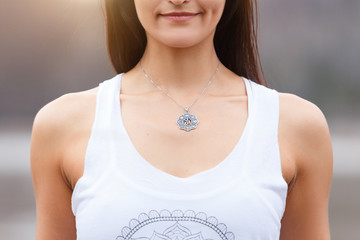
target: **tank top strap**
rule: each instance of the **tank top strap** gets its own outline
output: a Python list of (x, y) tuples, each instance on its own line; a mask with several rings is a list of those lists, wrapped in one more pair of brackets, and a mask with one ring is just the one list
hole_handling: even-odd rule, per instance
[[(279, 115), (279, 92), (275, 90), (256, 83), (252, 81), (253, 107), (252, 109), (253, 113), (253, 126), (250, 130), (248, 141), (248, 150), (249, 156), (247, 157), (246, 168), (247, 175), (255, 182), (263, 184), (272, 183), (277, 183), (273, 186), (277, 186), (282, 189), (287, 189), (287, 184), (282, 175), (278, 137)], [(282, 191), (283, 199), (285, 199), (286, 191)]]
[(122, 74), (120, 74), (111, 79), (106, 80), (99, 84), (96, 103), (96, 110), (94, 122), (92, 128), (92, 132), (90, 138), (90, 143), (94, 142), (95, 144), (91, 146), (88, 146), (88, 149), (93, 149), (97, 152), (101, 152), (98, 148), (105, 147), (104, 144), (106, 144), (106, 149), (111, 150), (116, 149), (116, 137), (119, 133), (120, 129), (117, 116), (118, 112), (118, 107), (120, 88), (120, 78)]
[(111, 79), (106, 80), (99, 84), (99, 88), (97, 96), (97, 106), (95, 119), (95, 123), (96, 127), (107, 126), (111, 125), (114, 120), (117, 118), (113, 117), (117, 114), (115, 110), (117, 106), (117, 101), (119, 101), (119, 95), (120, 89), (119, 78), (121, 74), (120, 74)]
[(261, 137), (264, 143), (265, 142), (277, 140), (278, 127), (279, 117), (279, 93), (275, 89), (271, 89), (259, 84), (252, 84), (255, 89), (253, 92), (254, 96), (254, 103), (256, 106), (254, 109), (255, 120), (255, 125), (257, 126), (254, 130), (260, 134), (262, 132)]
[(91, 129), (91, 133), (86, 150), (84, 162), (84, 171), (82, 177), (80, 178), (75, 186), (73, 197), (77, 195), (77, 190), (82, 187), (78, 186), (89, 185), (95, 185), (98, 179), (102, 177), (106, 173), (108, 168), (114, 165), (112, 156), (117, 150), (116, 142), (114, 140), (119, 133), (118, 124), (116, 124), (116, 102), (119, 98), (118, 91), (119, 87), (117, 78), (120, 76), (118, 75), (113, 78), (102, 82), (99, 85), (96, 97), (96, 107), (94, 121)]

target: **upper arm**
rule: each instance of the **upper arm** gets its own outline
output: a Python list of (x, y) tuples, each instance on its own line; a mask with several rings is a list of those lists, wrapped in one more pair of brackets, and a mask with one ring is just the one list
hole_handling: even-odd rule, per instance
[(288, 94), (284, 94), (280, 97), (281, 119), (283, 128), (287, 130), (284, 134), (288, 147), (296, 167), (296, 176), (292, 187), (288, 194), (285, 212), (282, 220), (281, 239), (285, 240), (290, 239), (294, 240), (299, 239), (317, 239), (321, 240), (330, 239), (328, 216), (328, 201), (330, 189), (332, 173), (332, 166), (333, 156), (330, 135), (326, 119), (320, 109), (315, 105), (294, 95)]
[(66, 181), (62, 171), (62, 166), (61, 151), (63, 147), (63, 143), (66, 127), (62, 114), (60, 110), (63, 106), (63, 100), (57, 100), (42, 108), (38, 113), (35, 118), (33, 126), (31, 142), (31, 167), (35, 197), (36, 199), (37, 215), (36, 240), (55, 239), (76, 239), (75, 221), (74, 216), (71, 210), (71, 197), (72, 191)]

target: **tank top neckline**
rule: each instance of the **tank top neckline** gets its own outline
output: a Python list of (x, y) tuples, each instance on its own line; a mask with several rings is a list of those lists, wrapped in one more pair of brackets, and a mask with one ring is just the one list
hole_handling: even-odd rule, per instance
[[(246, 150), (245, 146), (246, 138), (249, 133), (249, 129), (252, 122), (253, 110), (253, 96), (252, 91), (251, 80), (241, 77), (243, 79), (246, 91), (247, 98), (247, 103), (248, 115), (246, 120), (245, 125), (239, 138), (237, 142), (231, 151), (225, 158), (212, 168), (206, 169), (194, 174), (187, 177), (180, 177), (173, 175), (158, 168), (154, 166), (143, 157), (138, 151), (132, 141), (125, 127), (122, 116), (120, 97), (121, 84), (121, 80), (124, 73), (116, 75), (116, 94), (114, 106), (116, 109), (114, 113), (121, 133), (120, 138), (126, 142), (128, 148), (127, 150), (132, 152), (132, 153), (147, 172), (143, 174), (151, 174), (163, 180), (175, 181), (181, 183), (192, 182), (206, 179), (210, 180), (214, 177), (218, 177), (217, 172), (223, 169), (233, 161), (241, 161), (240, 157), (245, 156), (245, 152)], [(237, 154), (236, 158), (233, 156)]]

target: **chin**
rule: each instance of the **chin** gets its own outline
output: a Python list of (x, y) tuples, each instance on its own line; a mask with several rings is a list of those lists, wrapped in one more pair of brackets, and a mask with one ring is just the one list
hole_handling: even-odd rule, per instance
[(161, 43), (169, 47), (176, 48), (189, 48), (193, 46), (197, 45), (197, 43), (189, 40), (185, 41), (187, 40), (182, 40), (176, 39), (178, 40), (170, 41), (163, 42)]
[(175, 48), (189, 48), (197, 45), (204, 41), (205, 39), (198, 36), (198, 35), (191, 34), (175, 33), (177, 34), (168, 35), (161, 37), (159, 41), (164, 45)]

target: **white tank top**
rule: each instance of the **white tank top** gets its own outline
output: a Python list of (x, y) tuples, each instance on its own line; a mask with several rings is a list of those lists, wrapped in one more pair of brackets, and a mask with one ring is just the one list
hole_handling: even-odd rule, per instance
[(279, 100), (277, 91), (266, 87), (244, 78), (248, 99), (248, 117), (241, 138), (232, 151), (222, 162), (212, 168), (186, 178), (178, 177), (167, 173), (155, 167), (141, 157), (130, 140), (122, 121), (119, 97), (122, 73), (113, 78), (100, 83), (97, 98), (95, 119), (86, 152), (84, 173), (77, 183), (72, 196), (72, 210), (76, 217), (77, 239), (85, 240), (228, 240), (279, 239), (281, 223), (287, 195), (287, 184), (282, 176), (278, 140)]

